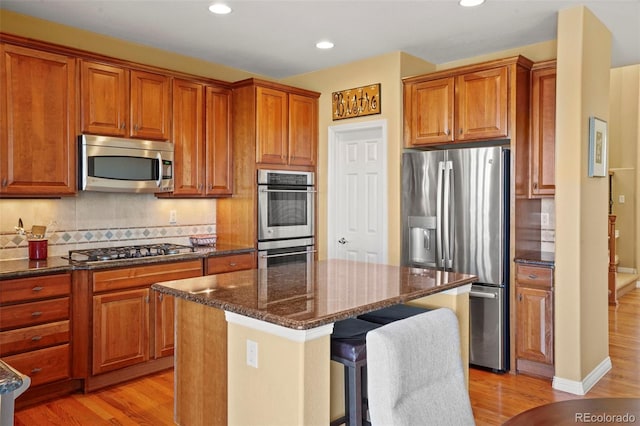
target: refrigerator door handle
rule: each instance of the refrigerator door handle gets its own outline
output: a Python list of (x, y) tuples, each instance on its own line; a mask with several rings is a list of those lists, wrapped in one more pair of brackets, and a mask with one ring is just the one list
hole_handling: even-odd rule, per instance
[(441, 160), (438, 164), (437, 186), (436, 197), (436, 245), (437, 251), (436, 256), (436, 262), (438, 267), (445, 267), (445, 254), (443, 250), (443, 184), (444, 186), (443, 178), (445, 171), (445, 162)]
[(452, 268), (453, 264), (452, 242), (453, 240), (453, 227), (451, 220), (453, 212), (452, 203), (452, 199), (453, 191), (452, 187), (453, 183), (453, 166), (452, 161), (446, 161), (444, 168), (444, 188), (443, 202), (444, 210), (443, 214), (444, 252), (444, 264), (445, 268)]

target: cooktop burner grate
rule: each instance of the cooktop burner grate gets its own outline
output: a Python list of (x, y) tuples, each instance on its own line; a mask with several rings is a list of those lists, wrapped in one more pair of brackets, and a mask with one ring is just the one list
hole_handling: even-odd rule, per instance
[(163, 256), (191, 252), (195, 251), (193, 247), (185, 245), (164, 243), (160, 244), (136, 245), (127, 246), (98, 248), (81, 250), (69, 250), (69, 261), (73, 263), (102, 262), (116, 260), (142, 258), (154, 256)]

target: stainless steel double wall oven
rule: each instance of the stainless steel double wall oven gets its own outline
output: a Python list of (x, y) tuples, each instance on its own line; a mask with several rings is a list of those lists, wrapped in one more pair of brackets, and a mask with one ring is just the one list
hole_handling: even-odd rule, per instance
[(315, 221), (315, 176), (314, 172), (294, 171), (259, 170), (257, 175), (258, 205), (258, 268), (266, 268), (277, 264), (292, 263), (311, 263), (314, 257), (315, 247), (314, 233)]

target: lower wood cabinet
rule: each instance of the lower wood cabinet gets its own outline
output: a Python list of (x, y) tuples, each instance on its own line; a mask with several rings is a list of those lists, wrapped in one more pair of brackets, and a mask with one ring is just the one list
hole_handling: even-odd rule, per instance
[[(126, 267), (88, 272), (78, 271), (74, 284), (79, 291), (74, 306), (81, 322), (73, 329), (79, 341), (85, 341), (86, 349), (74, 352), (74, 372), (85, 378), (85, 391), (90, 391), (171, 367), (173, 363), (174, 303), (173, 298), (162, 295), (150, 289), (151, 285), (157, 282), (202, 276), (202, 259), (188, 261)], [(90, 291), (81, 291), (86, 286)]]
[(207, 275), (243, 270), (252, 269), (257, 266), (256, 261), (255, 252), (247, 253), (210, 257), (205, 260), (205, 274)]
[(553, 329), (554, 325), (553, 292), (553, 268), (536, 266), (516, 264), (516, 368), (517, 372), (550, 378), (554, 376), (554, 340)]
[(79, 381), (73, 381), (71, 377), (70, 301), (71, 287), (71, 277), (69, 273), (64, 273), (6, 280), (0, 282), (0, 357), (7, 363), (31, 379), (31, 386), (17, 402), (18, 406), (27, 401), (31, 403), (54, 397), (60, 394), (80, 388)]

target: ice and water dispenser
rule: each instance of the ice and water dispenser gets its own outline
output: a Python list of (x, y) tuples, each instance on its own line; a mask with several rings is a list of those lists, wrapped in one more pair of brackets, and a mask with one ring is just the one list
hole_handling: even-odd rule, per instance
[(409, 262), (413, 265), (427, 267), (436, 267), (437, 244), (436, 227), (436, 216), (408, 216), (408, 224), (410, 241), (409, 248)]

